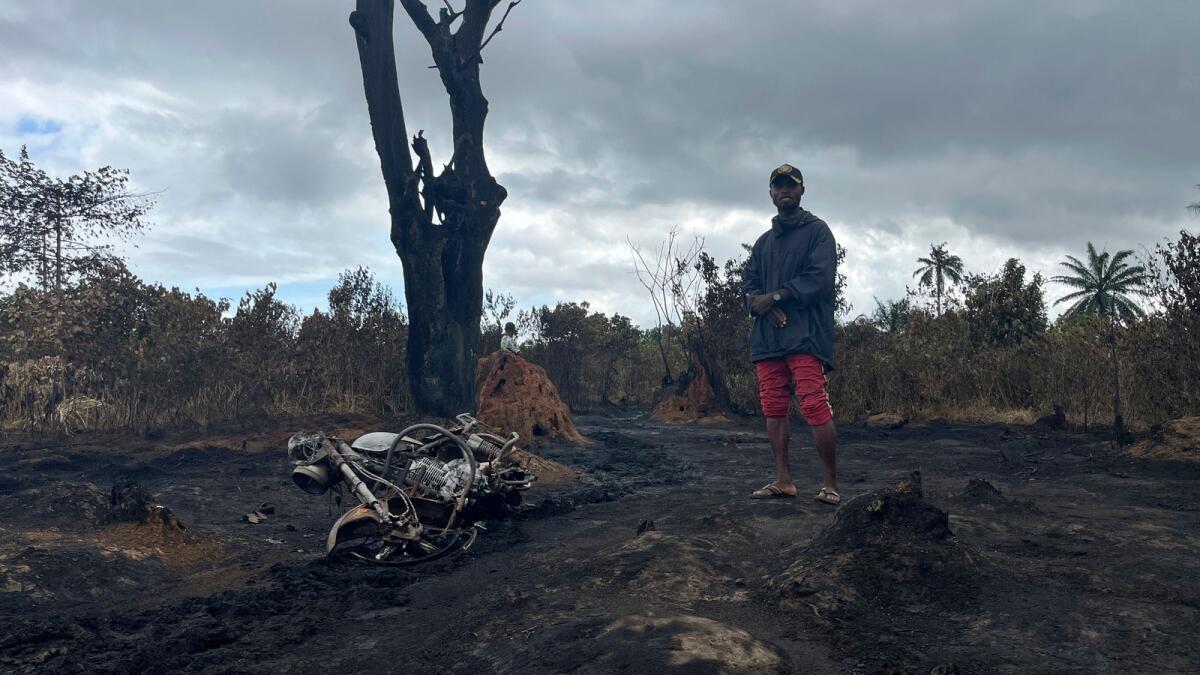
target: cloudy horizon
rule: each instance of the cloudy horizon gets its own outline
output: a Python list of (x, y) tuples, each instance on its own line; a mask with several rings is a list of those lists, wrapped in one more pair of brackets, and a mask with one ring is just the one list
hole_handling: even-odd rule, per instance
[[(484, 53), (483, 88), (491, 103), (485, 142), (492, 171), (510, 193), (485, 262), (485, 286), (514, 295), (520, 307), (578, 300), (651, 326), (654, 313), (634, 275), (628, 240), (651, 249), (673, 228), (704, 237), (709, 253), (721, 260), (736, 256), (766, 228), (772, 212), (765, 183), (772, 167), (788, 161), (806, 175), (805, 207), (825, 219), (849, 253), (844, 267), (854, 314), (870, 312), (874, 299), (901, 298), (921, 255), (944, 240), (972, 272), (993, 273), (1010, 256), (1049, 276), (1066, 253), (1081, 257), (1089, 240), (1108, 250), (1148, 247), (1198, 223), (1184, 207), (1200, 198), (1200, 60), (1194, 57), (1200, 2), (1095, 0), (1040, 3), (1035, 10), (996, 1), (927, 3), (919, 13), (884, 2), (788, 3), (695, 1), (682, 13), (677, 2), (572, 3), (525, 0)], [(104, 165), (128, 168), (137, 190), (159, 191), (151, 230), (127, 251), (133, 271), (150, 281), (232, 298), (275, 281), (283, 299), (311, 311), (344, 269), (367, 265), (402, 298), (400, 263), (388, 240), (387, 201), (371, 137), (349, 16), (353, 1), (167, 3), (0, 0), (0, 150), (15, 155), (24, 144), (41, 167), (60, 176)], [(420, 34), (398, 9), (395, 34), (401, 90), (409, 132), (425, 129), (436, 163), (449, 157), (447, 101)]]

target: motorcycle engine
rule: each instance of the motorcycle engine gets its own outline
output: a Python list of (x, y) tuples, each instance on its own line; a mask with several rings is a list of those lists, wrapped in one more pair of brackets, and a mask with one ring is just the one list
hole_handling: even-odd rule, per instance
[[(464, 459), (456, 459), (446, 462), (430, 457), (419, 457), (412, 460), (404, 479), (405, 485), (421, 487), (447, 501), (453, 500), (466, 484), (471, 474), (470, 464)], [(486, 489), (486, 477), (477, 474), (471, 492)]]

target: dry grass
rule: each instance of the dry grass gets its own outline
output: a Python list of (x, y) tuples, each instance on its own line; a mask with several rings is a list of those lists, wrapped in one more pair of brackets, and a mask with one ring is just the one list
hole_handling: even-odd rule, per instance
[(1160, 431), (1149, 438), (1131, 446), (1126, 450), (1128, 454), (1140, 458), (1169, 459), (1200, 462), (1200, 417), (1188, 417), (1170, 421), (1163, 425)]
[(949, 422), (973, 424), (1001, 424), (1019, 426), (1026, 426), (1034, 424), (1042, 415), (1035, 411), (1028, 409), (1007, 409), (999, 408), (986, 402), (976, 402), (961, 406), (952, 406), (921, 412), (915, 419), (916, 423), (927, 422), (934, 420), (944, 420)]

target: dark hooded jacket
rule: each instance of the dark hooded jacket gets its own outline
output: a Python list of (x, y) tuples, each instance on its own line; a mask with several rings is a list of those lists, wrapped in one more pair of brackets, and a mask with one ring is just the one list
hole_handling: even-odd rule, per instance
[(768, 314), (754, 317), (749, 336), (751, 358), (754, 362), (800, 353), (811, 354), (820, 360), (828, 371), (833, 368), (833, 350), (836, 262), (836, 243), (830, 228), (823, 220), (800, 208), (798, 213), (788, 219), (778, 216), (772, 219), (772, 228), (757, 239), (752, 249), (745, 273), (743, 293), (771, 293), (787, 287), (794, 297), (777, 304), (787, 314), (787, 324), (776, 328)]

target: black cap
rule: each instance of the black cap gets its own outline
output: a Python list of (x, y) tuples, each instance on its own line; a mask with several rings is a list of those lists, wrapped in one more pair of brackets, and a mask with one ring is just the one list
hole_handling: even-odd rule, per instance
[(803, 177), (799, 169), (785, 163), (773, 170), (770, 175), (769, 184), (773, 184), (778, 177), (782, 176), (789, 178), (797, 184), (803, 185)]

